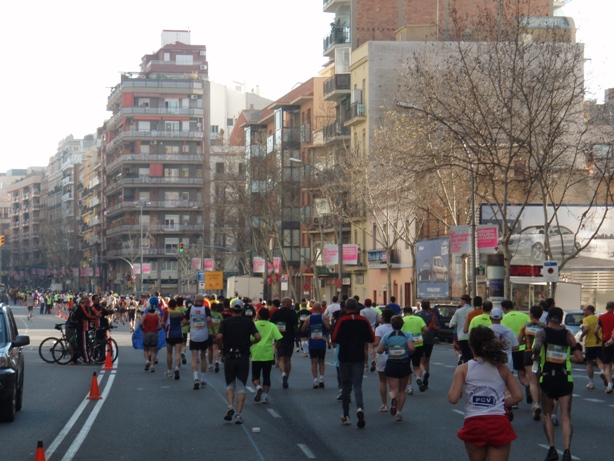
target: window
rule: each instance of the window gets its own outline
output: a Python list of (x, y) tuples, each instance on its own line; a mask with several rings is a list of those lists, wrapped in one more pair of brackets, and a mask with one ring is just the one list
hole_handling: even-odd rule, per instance
[[(178, 266), (178, 261), (174, 260), (163, 260), (159, 261), (160, 271), (173, 271), (177, 270)], [(152, 266), (152, 270), (153, 272), (153, 268)]]
[(189, 192), (182, 192), (181, 194), (182, 200), (188, 201), (189, 199)]
[(138, 131), (149, 132), (150, 130), (150, 122), (148, 121), (138, 121), (137, 127)]
[(165, 145), (164, 147), (164, 151), (166, 155), (179, 154), (179, 146), (177, 145)]
[(178, 252), (179, 242), (179, 238), (165, 238), (164, 245), (166, 255), (167, 254), (179, 253)]
[(150, 99), (148, 98), (138, 98), (137, 101), (137, 106), (139, 107), (146, 108), (150, 107)]
[(166, 61), (170, 61), (171, 55), (170, 53), (165, 52), (163, 56), (163, 60)]
[(216, 246), (225, 247), (226, 245), (226, 235), (221, 233), (216, 233), (214, 236), (214, 245)]
[(593, 147), (593, 154), (595, 160), (608, 160), (612, 158), (612, 145), (608, 144), (594, 144)]
[(210, 128), (210, 139), (213, 140), (217, 140), (218, 138), (219, 126), (217, 125), (211, 125)]
[(187, 132), (190, 131), (190, 121), (182, 121), (182, 130), (183, 132)]
[(184, 178), (189, 178), (189, 168), (182, 168), (181, 172), (181, 176)]
[(182, 215), (181, 218), (181, 224), (184, 225), (189, 225), (190, 223), (190, 215)]
[(215, 170), (216, 174), (223, 174), (225, 166), (223, 162), (217, 162), (215, 165)]
[(138, 176), (141, 178), (150, 176), (150, 168), (139, 168), (138, 172)]
[(140, 153), (143, 155), (148, 155), (150, 152), (150, 148), (149, 144), (141, 144), (140, 147)]
[(165, 218), (165, 230), (176, 230), (178, 229), (177, 225), (179, 221), (179, 215), (166, 215)]
[(166, 168), (164, 171), (164, 176), (168, 178), (178, 178), (179, 176), (179, 169), (177, 168)]
[(230, 127), (234, 126), (234, 119), (232, 118), (227, 118), (227, 126)]
[(239, 163), (238, 167), (238, 171), (239, 175), (245, 175), (246, 171), (245, 164), (243, 163)]
[(179, 192), (173, 191), (168, 191), (164, 192), (164, 200), (167, 201), (178, 201), (179, 199)]
[(225, 203), (225, 193), (226, 191), (225, 186), (216, 186), (215, 191), (215, 198), (216, 202), (221, 203)]
[(176, 55), (176, 63), (179, 65), (192, 65), (193, 63), (193, 56), (191, 55)]
[(178, 121), (165, 121), (164, 124), (164, 130), (167, 131), (175, 132), (180, 131), (180, 122)]
[[(139, 212), (139, 225), (141, 222), (141, 217), (143, 226), (149, 226), (150, 224), (150, 215), (146, 214), (140, 215), (140, 209)], [(144, 244), (145, 246), (145, 242), (144, 240)]]
[(150, 192), (148, 191), (140, 191), (138, 195), (138, 200), (141, 202), (146, 202), (150, 200)]
[(179, 99), (177, 98), (172, 98), (168, 99), (165, 99), (164, 104), (165, 109), (178, 109), (179, 107)]

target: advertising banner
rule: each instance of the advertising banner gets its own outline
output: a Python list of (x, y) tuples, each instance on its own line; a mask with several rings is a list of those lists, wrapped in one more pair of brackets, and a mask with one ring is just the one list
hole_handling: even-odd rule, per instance
[(338, 244), (325, 244), (323, 250), (323, 265), (334, 265), (338, 264)]
[(273, 257), (273, 269), (275, 273), (279, 273), (280, 272), (281, 262), (281, 258), (279, 257)]
[(204, 270), (207, 271), (213, 271), (214, 269), (214, 259), (210, 258), (205, 258), (204, 261)]
[(419, 298), (450, 298), (450, 292), (449, 278), (450, 270), (450, 257), (449, 252), (450, 242), (448, 237), (442, 238), (419, 241), (416, 247), (416, 258), (417, 282), (418, 288), (417, 293)]
[(202, 260), (199, 258), (192, 258), (191, 261), (191, 266), (192, 270), (201, 270), (201, 268)]
[(346, 244), (343, 247), (343, 256), (342, 260), (344, 265), (357, 265), (358, 261), (358, 245)]
[(455, 254), (467, 254), (471, 253), (471, 226), (467, 225), (461, 226), (450, 226), (450, 253), (454, 255)]
[(497, 248), (498, 244), (498, 227), (493, 225), (480, 225), (477, 229), (477, 247), (479, 252), (487, 252), (491, 253), (494, 248)]
[(139, 275), (141, 273), (141, 269), (140, 264), (136, 263), (138, 264), (133, 264), (133, 266), (132, 271), (133, 275)]
[(89, 267), (87, 267), (81, 269), (81, 276), (90, 277), (94, 276), (93, 275), (93, 268)]
[(253, 273), (264, 273), (265, 271), (265, 262), (264, 258), (258, 257), (254, 257), (253, 260)]
[(151, 272), (151, 264), (149, 263), (143, 263), (143, 274), (150, 274)]

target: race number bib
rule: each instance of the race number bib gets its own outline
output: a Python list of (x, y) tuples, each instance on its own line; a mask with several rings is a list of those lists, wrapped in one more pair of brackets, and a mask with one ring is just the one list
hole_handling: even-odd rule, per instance
[(413, 340), (415, 344), (416, 345), (420, 345), (423, 343), (423, 339), (422, 334), (413, 334)]
[(323, 330), (321, 326), (313, 326), (311, 330), (311, 339), (317, 340), (319, 339), (323, 339)]
[(205, 327), (206, 323), (205, 319), (203, 318), (193, 318), (191, 325), (192, 328), (195, 329), (201, 329)]
[(213, 317), (212, 319), (212, 323), (215, 325), (220, 324), (221, 321), (222, 320), (216, 317)]
[(390, 346), (388, 353), (390, 357), (394, 358), (398, 358), (402, 357), (405, 353), (405, 349), (401, 346), (392, 346), (391, 348)]
[(285, 322), (278, 322), (276, 325), (281, 333), (284, 333), (286, 330), (286, 326)]
[(567, 357), (567, 346), (556, 345), (548, 344), (546, 355), (546, 362), (554, 363), (558, 364), (562, 364), (566, 363)]

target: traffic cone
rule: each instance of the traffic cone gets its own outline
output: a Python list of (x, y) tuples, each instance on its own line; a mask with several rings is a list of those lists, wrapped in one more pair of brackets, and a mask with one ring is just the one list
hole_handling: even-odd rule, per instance
[(107, 346), (107, 350), (106, 354), (105, 363), (103, 367), (102, 366), (102, 370), (113, 370), (114, 368), (112, 358), (112, 353), (110, 341)]
[(68, 314), (64, 314), (63, 318), (64, 320), (68, 320)]
[(45, 452), (43, 446), (43, 441), (38, 441), (37, 446), (37, 448), (35, 456), (35, 461), (46, 461)]
[(102, 398), (100, 394), (97, 378), (96, 372), (94, 372), (93, 375), (91, 386), (90, 395), (86, 398), (89, 400), (101, 400)]

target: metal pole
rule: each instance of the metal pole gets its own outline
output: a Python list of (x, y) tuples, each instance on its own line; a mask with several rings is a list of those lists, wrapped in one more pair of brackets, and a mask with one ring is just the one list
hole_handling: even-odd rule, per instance
[(475, 298), (477, 295), (476, 272), (477, 265), (476, 256), (476, 239), (475, 200), (475, 176), (473, 168), (473, 165), (471, 165), (471, 202), (472, 224), (472, 240), (471, 244), (472, 250), (472, 298)]
[(144, 282), (143, 275), (143, 224), (142, 219), (143, 213), (143, 203), (140, 203), (140, 290), (141, 296), (143, 293), (143, 280)]
[[(343, 244), (342, 240), (343, 228), (343, 222), (341, 217), (340, 210), (338, 210), (339, 219), (338, 240), (338, 267), (339, 271), (338, 275), (340, 282), (340, 286), (338, 290), (340, 296), (343, 294)], [(340, 209), (341, 202), (340, 198), (338, 198), (339, 207)]]

